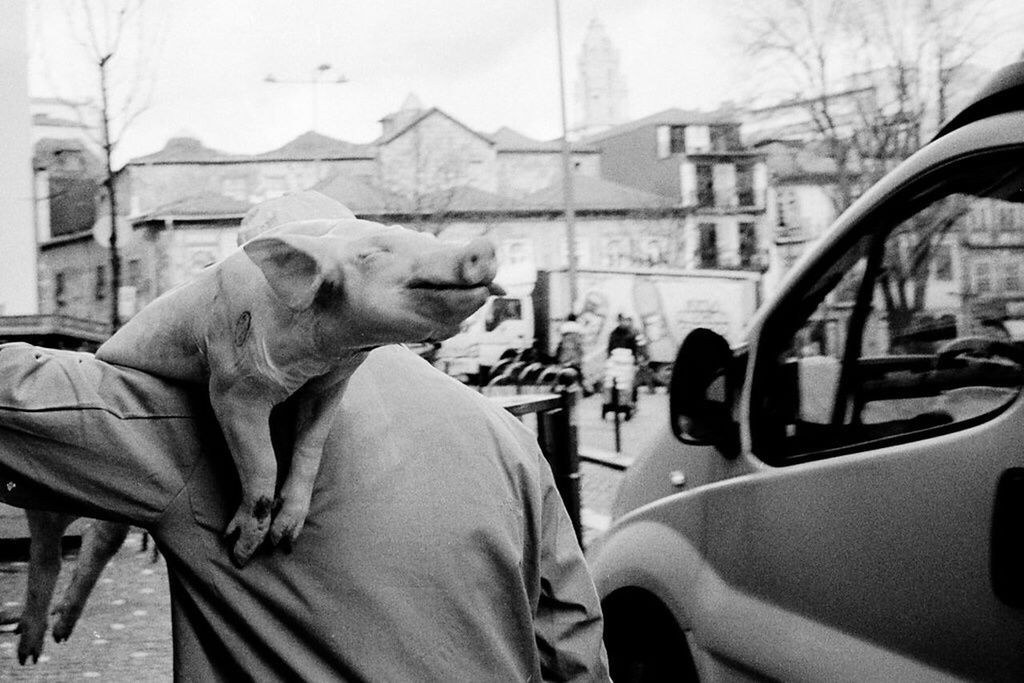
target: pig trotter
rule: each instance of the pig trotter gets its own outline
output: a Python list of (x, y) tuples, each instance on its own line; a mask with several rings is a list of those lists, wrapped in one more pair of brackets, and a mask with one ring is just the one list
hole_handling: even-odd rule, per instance
[(18, 628), (20, 635), (17, 651), (19, 664), (24, 665), (31, 656), (33, 664), (37, 663), (42, 651), (44, 637), (47, 626), (46, 619), (27, 619), (23, 617)]
[(70, 605), (66, 601), (62, 601), (51, 613), (54, 618), (52, 630), (52, 636), (55, 642), (63, 642), (69, 638), (81, 614), (82, 609), (82, 605)]
[(237, 533), (238, 537), (235, 543), (233, 551), (233, 559), (240, 568), (247, 563), (262, 543), (270, 528), (271, 512), (273, 505), (273, 500), (268, 497), (260, 497), (251, 505), (242, 504), (229, 524), (225, 532), (225, 537), (229, 538)]
[(309, 508), (309, 501), (308, 496), (302, 504), (292, 499), (286, 499), (281, 508), (275, 516), (270, 530), (269, 537), (271, 545), (276, 546), (282, 543), (285, 550), (290, 550), (292, 545), (297, 539), (303, 527)]
[(105, 521), (94, 520), (89, 524), (82, 537), (82, 544), (72, 578), (58, 602), (51, 612), (53, 618), (52, 633), (55, 642), (63, 642), (69, 638), (103, 569), (120, 548), (129, 531), (128, 525)]

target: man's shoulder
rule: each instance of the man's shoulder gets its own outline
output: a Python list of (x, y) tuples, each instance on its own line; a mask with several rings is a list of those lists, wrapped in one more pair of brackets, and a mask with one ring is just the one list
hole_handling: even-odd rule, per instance
[(461, 408), (469, 407), (489, 413), (500, 413), (494, 405), (474, 389), (447, 375), (407, 348), (399, 345), (390, 345), (378, 348), (371, 352), (357, 371), (357, 375), (363, 383), (375, 386), (389, 398), (414, 403), (428, 411), (438, 410), (456, 405)]
[(531, 432), (497, 402), (442, 372), (408, 349), (400, 346), (386, 346), (371, 352), (353, 379), (351, 400), (361, 400), (362, 396), (373, 396), (396, 411), (405, 411), (407, 419), (418, 420), (460, 420), (462, 425), (467, 428), (472, 424), (489, 425), (498, 430), (507, 431), (519, 441), (525, 436), (528, 441), (535, 440)]

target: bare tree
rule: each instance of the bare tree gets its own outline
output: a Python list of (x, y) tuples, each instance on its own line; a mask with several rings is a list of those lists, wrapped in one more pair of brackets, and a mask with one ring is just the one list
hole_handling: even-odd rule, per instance
[[(736, 10), (743, 43), (761, 83), (775, 85), (774, 99), (791, 103), (811, 125), (803, 140), (819, 147), (834, 163), (836, 173), (831, 195), (837, 213), (848, 207), (860, 192), (918, 149), (951, 113), (954, 96), (969, 94), (976, 86), (972, 64), (986, 45), (1003, 31), (1024, 25), (1024, 11), (989, 0), (763, 0), (757, 3), (738, 3)], [(888, 324), (897, 336), (908, 331), (923, 309), (931, 265), (939, 247), (957, 242), (955, 232), (965, 209), (951, 198), (904, 223), (893, 234), (902, 248), (888, 255), (878, 285), (885, 307)]]
[(736, 3), (736, 20), (742, 43), (762, 84), (772, 83), (775, 98), (803, 109), (812, 131), (806, 139), (818, 143), (835, 164), (836, 175), (833, 199), (837, 212), (847, 207), (861, 190), (920, 147), (926, 135), (948, 116), (952, 91), (964, 80), (971, 63), (996, 30), (992, 0), (765, 0), (757, 3)]
[(453, 212), (457, 211), (460, 196), (473, 185), (469, 169), (472, 152), (448, 137), (435, 136), (418, 124), (404, 134), (405, 139), (399, 142), (403, 148), (401, 161), (390, 174), (385, 173), (381, 179), (383, 188), (395, 195), (395, 209), (407, 211), (412, 218), (411, 227), (436, 234), (442, 232), (451, 221)]
[(159, 48), (159, 27), (156, 19), (143, 0), (69, 0), (52, 4), (42, 0), (36, 0), (35, 10), (40, 17), (59, 17), (67, 31), (68, 51), (60, 43), (47, 41), (42, 47), (73, 59), (79, 75), (76, 80), (80, 88), (83, 79), (88, 85), (87, 100), (80, 114), (87, 131), (95, 134), (95, 143), (101, 152), (102, 182), (110, 223), (109, 259), (111, 300), (110, 323), (113, 331), (120, 326), (119, 296), (121, 285), (121, 266), (118, 241), (117, 218), (119, 212), (117, 178), (113, 158), (125, 133), (148, 105), (153, 81), (152, 63)]
[(850, 171), (853, 143), (849, 130), (849, 112), (844, 110), (854, 93), (840, 92), (839, 84), (843, 73), (850, 70), (844, 57), (851, 51), (848, 45), (849, 4), (838, 0), (772, 0), (758, 5), (736, 3), (736, 23), (744, 50), (758, 69), (772, 75), (770, 79), (761, 79), (762, 89), (770, 82), (775, 89), (755, 95), (790, 102), (803, 109), (811, 127), (813, 140), (821, 145), (825, 154), (836, 163), (835, 204), (840, 205), (848, 202), (852, 194)]
[(412, 136), (411, 157), (412, 183), (403, 188), (407, 198), (412, 204), (413, 212), (420, 222), (419, 228), (438, 234), (451, 222), (451, 216), (461, 189), (469, 184), (466, 154), (461, 147), (450, 148), (441, 141), (432, 138), (418, 126), (408, 133)]

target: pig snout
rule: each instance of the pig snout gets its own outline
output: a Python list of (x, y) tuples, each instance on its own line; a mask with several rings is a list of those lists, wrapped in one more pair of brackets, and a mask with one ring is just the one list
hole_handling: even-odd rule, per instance
[(491, 242), (484, 238), (477, 238), (462, 246), (442, 243), (422, 254), (416, 259), (410, 282), (412, 287), (465, 289), (485, 286), (491, 293), (500, 294), (504, 290), (492, 283), (497, 271), (497, 261), (494, 248)]
[(463, 283), (475, 285), (480, 284), (485, 285), (491, 283), (496, 275), (497, 265), (496, 255), (493, 244), (488, 239), (478, 238), (468, 243), (463, 250), (460, 259), (459, 266), (457, 271)]

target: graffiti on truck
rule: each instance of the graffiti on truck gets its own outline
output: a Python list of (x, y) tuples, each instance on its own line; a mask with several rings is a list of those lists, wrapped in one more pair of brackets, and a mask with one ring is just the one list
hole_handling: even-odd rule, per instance
[(580, 305), (577, 312), (578, 321), (583, 329), (584, 375), (600, 375), (606, 358), (608, 338), (620, 314), (629, 317), (645, 345), (646, 357), (655, 364), (671, 363), (682, 340), (692, 329), (699, 327), (709, 328), (729, 339), (735, 338), (753, 311), (753, 288), (748, 280), (590, 272), (580, 276)]

